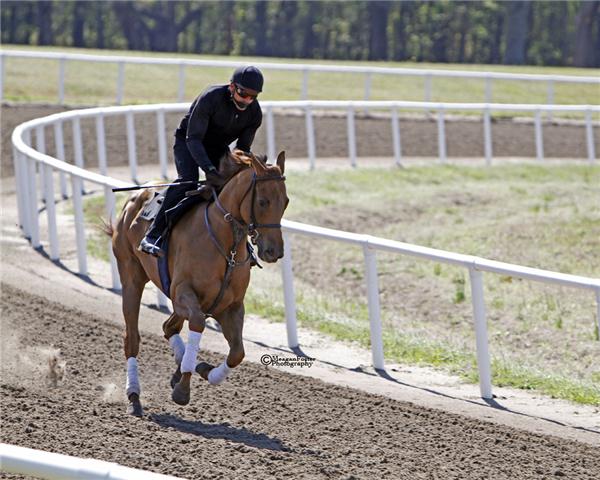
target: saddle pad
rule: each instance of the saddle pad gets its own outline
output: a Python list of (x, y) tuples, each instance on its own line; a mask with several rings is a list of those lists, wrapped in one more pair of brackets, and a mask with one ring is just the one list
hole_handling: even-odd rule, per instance
[(156, 216), (159, 211), (164, 200), (164, 194), (159, 192), (154, 192), (154, 196), (144, 207), (139, 217), (145, 220), (152, 221)]

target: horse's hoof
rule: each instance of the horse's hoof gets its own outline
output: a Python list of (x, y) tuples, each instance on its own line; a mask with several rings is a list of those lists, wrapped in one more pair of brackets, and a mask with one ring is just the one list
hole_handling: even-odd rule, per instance
[(178, 382), (174, 387), (172, 393), (172, 399), (176, 404), (184, 406), (188, 404), (190, 400), (190, 389), (184, 387)]
[(170, 385), (172, 389), (175, 388), (176, 384), (179, 383), (180, 380), (182, 376), (179, 365), (177, 369), (174, 373), (173, 373), (170, 381)]
[(127, 413), (132, 416), (141, 417), (143, 416), (143, 411), (141, 403), (137, 394), (131, 394), (129, 397), (129, 404), (127, 408)]
[(211, 370), (215, 367), (205, 362), (202, 362), (196, 365), (195, 371), (203, 378), (207, 381), (208, 381), (208, 375)]

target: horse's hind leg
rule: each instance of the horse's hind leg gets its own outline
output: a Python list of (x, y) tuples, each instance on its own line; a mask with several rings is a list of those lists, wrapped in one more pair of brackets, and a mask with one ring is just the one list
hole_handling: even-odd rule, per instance
[(206, 363), (199, 364), (196, 371), (212, 385), (218, 385), (224, 382), (232, 369), (241, 363), (245, 355), (243, 343), (243, 325), (245, 310), (243, 304), (234, 304), (219, 315), (217, 319), (221, 325), (222, 331), (229, 345), (229, 353), (225, 361), (215, 368)]
[(171, 378), (171, 389), (179, 382), (181, 375), (180, 365), (185, 351), (185, 345), (180, 335), (183, 325), (185, 319), (174, 312), (163, 324), (162, 326), (165, 338), (168, 340), (174, 357), (177, 368)]
[(142, 416), (143, 412), (139, 397), (141, 389), (138, 374), (137, 356), (139, 352), (140, 337), (139, 333), (138, 324), (140, 305), (142, 295), (145, 281), (129, 279), (126, 281), (121, 277), (123, 287), (122, 292), (122, 308), (126, 326), (124, 338), (124, 350), (127, 363), (127, 371), (126, 392), (129, 402), (127, 413), (137, 416)]
[(180, 405), (185, 405), (189, 403), (190, 397), (190, 382), (192, 373), (195, 369), (197, 355), (199, 350), (200, 340), (206, 324), (206, 316), (202, 311), (199, 304), (197, 296), (191, 286), (185, 285), (177, 288), (177, 292), (174, 304), (175, 311), (180, 317), (187, 318), (189, 327), (188, 340), (182, 360), (180, 368), (181, 372), (181, 378), (174, 387), (172, 393), (172, 398), (174, 402)]

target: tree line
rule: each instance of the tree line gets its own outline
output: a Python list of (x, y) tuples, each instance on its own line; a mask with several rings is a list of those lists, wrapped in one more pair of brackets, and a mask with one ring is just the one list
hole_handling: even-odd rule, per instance
[(379, 60), (489, 64), (515, 64), (600, 67), (600, 1), (399, 1), (92, 1), (23, 1), (3, 0), (1, 4), (1, 39), (4, 44), (50, 45), (105, 49), (122, 49), (205, 54), (349, 60)]

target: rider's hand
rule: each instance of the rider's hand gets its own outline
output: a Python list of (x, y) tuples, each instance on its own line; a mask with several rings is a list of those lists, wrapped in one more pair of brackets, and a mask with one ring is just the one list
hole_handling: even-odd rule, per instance
[(216, 188), (220, 188), (221, 187), (226, 183), (226, 179), (220, 175), (218, 171), (216, 169), (212, 169), (207, 172), (206, 173), (206, 179), (208, 183), (209, 184)]

